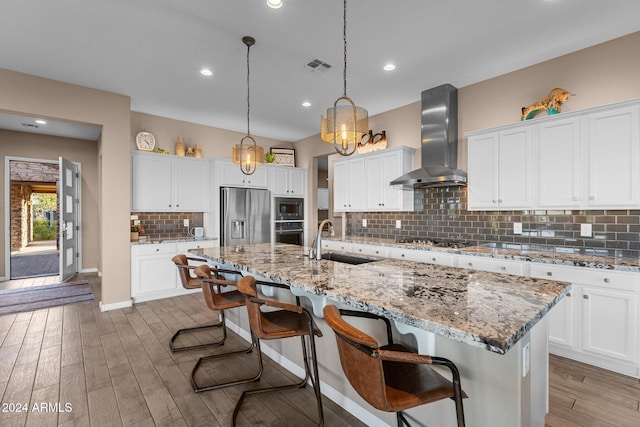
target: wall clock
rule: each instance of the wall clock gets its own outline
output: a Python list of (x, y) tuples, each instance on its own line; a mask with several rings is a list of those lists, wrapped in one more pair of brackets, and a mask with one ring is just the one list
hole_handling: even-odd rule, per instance
[(144, 130), (139, 132), (136, 136), (136, 142), (138, 150), (145, 151), (154, 151), (156, 140), (155, 136), (150, 132)]

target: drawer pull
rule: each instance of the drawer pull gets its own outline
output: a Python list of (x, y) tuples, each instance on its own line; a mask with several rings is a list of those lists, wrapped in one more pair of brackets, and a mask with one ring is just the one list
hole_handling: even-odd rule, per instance
[(569, 292), (565, 295), (568, 297), (571, 297), (572, 296), (571, 292)]
[(158, 251), (161, 249), (157, 248), (155, 250), (156, 252), (160, 252)]
[(436, 259), (435, 257), (431, 259), (433, 260), (431, 261), (434, 261), (435, 263)]
[(589, 295), (588, 294), (584, 294), (583, 297), (583, 299), (589, 299)]
[(401, 254), (401, 257), (405, 257), (405, 254)]
[(473, 266), (472, 262), (470, 262), (469, 261), (468, 266), (472, 267), (470, 266)]
[(610, 283), (610, 279), (608, 278), (604, 278), (604, 283)]
[(506, 270), (506, 267), (505, 266), (501, 266), (500, 268), (502, 271)]
[(551, 272), (547, 272), (546, 275), (550, 277), (551, 277), (553, 273)]

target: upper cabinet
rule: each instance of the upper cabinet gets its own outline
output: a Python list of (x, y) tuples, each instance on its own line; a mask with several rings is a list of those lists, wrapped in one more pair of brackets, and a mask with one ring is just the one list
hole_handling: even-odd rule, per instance
[(333, 190), (334, 204), (334, 212), (364, 211), (365, 207), (364, 188), (365, 190), (365, 178), (364, 159), (360, 156), (348, 159), (341, 159), (334, 162), (334, 186)]
[(307, 169), (276, 166), (269, 166), (268, 168), (271, 175), (271, 189), (274, 195), (278, 195), (294, 197), (303, 197), (305, 196)]
[(131, 163), (132, 173), (132, 196), (131, 207), (132, 211), (154, 211), (165, 212), (169, 211), (190, 212), (204, 212), (208, 210), (208, 162), (201, 159), (194, 159), (156, 154), (140, 153), (132, 153)]
[(400, 186), (395, 187), (389, 185), (390, 181), (410, 171), (413, 167), (413, 156), (415, 149), (403, 146), (381, 151), (338, 160), (334, 162), (334, 211), (338, 212), (361, 211), (373, 212), (378, 211), (413, 211), (413, 191)]
[(258, 165), (255, 169), (254, 173), (250, 175), (246, 175), (240, 170), (240, 166), (238, 164), (234, 164), (231, 160), (216, 160), (214, 166), (213, 166), (217, 172), (219, 177), (216, 181), (222, 186), (246, 187), (257, 188), (268, 188), (268, 177), (267, 168), (263, 165)]
[(616, 104), (536, 119), (502, 127), (468, 134), (469, 194), (469, 210), (572, 209), (634, 209), (640, 207), (640, 99)]
[(630, 207), (637, 207), (640, 203), (640, 136), (640, 124), (639, 115), (640, 107), (637, 105), (596, 112), (587, 116), (588, 128), (586, 143), (586, 153), (588, 157), (588, 184), (586, 204), (590, 207), (612, 209)]
[(470, 137), (468, 143), (469, 160), (468, 165), (468, 173), (470, 177), (468, 187), (469, 210), (499, 210), (526, 209), (531, 206), (531, 132), (529, 128), (500, 131), (495, 131), (487, 134)]

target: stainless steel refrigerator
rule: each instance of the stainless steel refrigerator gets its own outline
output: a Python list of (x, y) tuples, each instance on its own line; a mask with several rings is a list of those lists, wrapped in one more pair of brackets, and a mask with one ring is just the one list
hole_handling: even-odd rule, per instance
[(228, 246), (270, 242), (271, 231), (270, 220), (270, 190), (223, 187), (220, 190), (221, 221), (220, 228), (221, 232), (220, 241), (221, 245)]

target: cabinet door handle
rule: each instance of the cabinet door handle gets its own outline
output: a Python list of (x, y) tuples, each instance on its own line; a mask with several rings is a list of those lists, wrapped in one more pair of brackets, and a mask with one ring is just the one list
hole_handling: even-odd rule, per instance
[(506, 268), (505, 266), (501, 266), (500, 269), (501, 270), (503, 271), (507, 269)]
[(604, 283), (610, 283), (610, 279), (608, 278), (604, 278)]
[(547, 272), (546, 275), (550, 277), (551, 277), (553, 273), (551, 272)]
[(572, 296), (571, 292), (569, 292), (565, 295), (568, 297), (571, 297)]
[(157, 252), (159, 252), (159, 249), (157, 248), (154, 250)]
[(405, 254), (401, 254), (401, 257), (405, 257)]
[(472, 267), (473, 266), (472, 262), (468, 262), (468, 266)]
[(583, 299), (589, 299), (589, 295), (588, 294), (584, 294), (583, 297)]
[(432, 259), (432, 261), (436, 262), (434, 261), (438, 260), (434, 257)]

